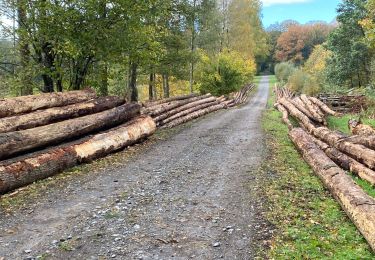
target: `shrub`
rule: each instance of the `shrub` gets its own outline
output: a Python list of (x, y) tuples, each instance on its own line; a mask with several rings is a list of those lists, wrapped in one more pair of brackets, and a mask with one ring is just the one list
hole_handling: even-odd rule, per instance
[(256, 69), (255, 61), (253, 59), (249, 60), (245, 60), (238, 52), (226, 50), (218, 55), (218, 56), (211, 59), (206, 55), (203, 52), (201, 56), (201, 61), (198, 68), (198, 72), (200, 91), (203, 93), (210, 93), (217, 96), (224, 95), (237, 91), (245, 84), (250, 82), (255, 75)]
[(280, 82), (283, 84), (287, 83), (289, 78), (292, 75), (295, 70), (295, 69), (294, 65), (288, 62), (284, 62), (277, 64), (275, 67), (275, 74), (279, 82)]
[(303, 88), (304, 88), (307, 75), (301, 70), (299, 69), (295, 69), (293, 73), (290, 76), (287, 84), (290, 89), (295, 92), (302, 92)]

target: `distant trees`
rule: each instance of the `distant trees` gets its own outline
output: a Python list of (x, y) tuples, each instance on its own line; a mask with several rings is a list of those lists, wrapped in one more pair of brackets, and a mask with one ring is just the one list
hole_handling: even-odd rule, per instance
[(285, 61), (289, 61), (297, 65), (303, 64), (308, 58), (312, 52), (313, 48), (317, 45), (324, 43), (328, 35), (333, 28), (329, 24), (318, 23), (317, 24), (297, 25), (293, 25), (289, 26), (287, 30), (281, 34), (277, 41), (276, 50), (275, 56), (277, 60), (281, 62)]

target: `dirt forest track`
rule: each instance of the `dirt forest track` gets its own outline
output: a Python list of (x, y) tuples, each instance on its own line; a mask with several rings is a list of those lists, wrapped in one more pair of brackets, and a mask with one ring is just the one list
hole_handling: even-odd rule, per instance
[(263, 77), (258, 89), (248, 103), (239, 108), (224, 110), (205, 117), (183, 127), (164, 140), (159, 140), (134, 154), (120, 165), (111, 166), (88, 174), (84, 177), (70, 178), (64, 187), (48, 191), (41, 200), (35, 201), (24, 209), (15, 210), (9, 214), (0, 208), (0, 259), (32, 259), (42, 255), (46, 259), (248, 259), (254, 258), (256, 245), (260, 244), (267, 231), (258, 211), (258, 206), (261, 202), (257, 194), (260, 164), (265, 156), (265, 148), (260, 120), (262, 112), (266, 106), (269, 88), (268, 77)]

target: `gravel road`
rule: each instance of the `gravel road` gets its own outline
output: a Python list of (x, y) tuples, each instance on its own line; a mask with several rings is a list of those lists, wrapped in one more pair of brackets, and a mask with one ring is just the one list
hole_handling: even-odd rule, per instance
[[(143, 147), (118, 163), (72, 178), (62, 179), (63, 185), (52, 186), (43, 193), (37, 201), (28, 201), (27, 205), (10, 212), (4, 208), (0, 208), (0, 259), (253, 259), (268, 233), (266, 223), (262, 220), (259, 206), (262, 202), (258, 192), (261, 188), (260, 181), (262, 173), (259, 169), (266, 151), (260, 123), (261, 115), (266, 106), (268, 94), (268, 77), (264, 76), (258, 89), (248, 104), (241, 107), (218, 112), (205, 117), (168, 134), (168, 138), (146, 142)], [(119, 154), (125, 157), (126, 151)]]

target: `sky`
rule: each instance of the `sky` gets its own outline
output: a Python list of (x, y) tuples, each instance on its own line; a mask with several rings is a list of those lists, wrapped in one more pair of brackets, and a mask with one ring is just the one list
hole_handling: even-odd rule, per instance
[(274, 23), (279, 22), (290, 19), (296, 20), (301, 23), (304, 23), (315, 20), (331, 22), (335, 19), (336, 15), (336, 9), (341, 0), (261, 0), (263, 4), (263, 24), (265, 28)]

